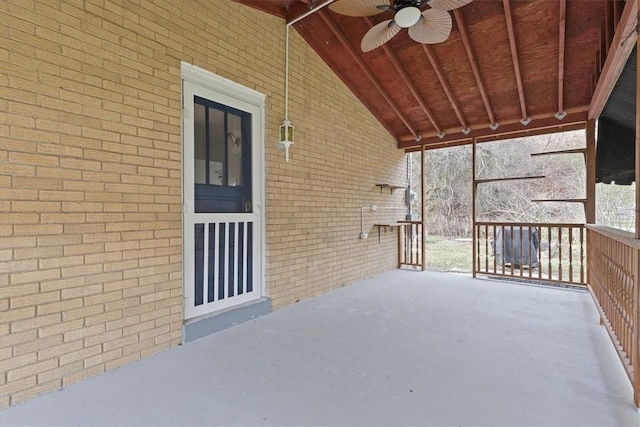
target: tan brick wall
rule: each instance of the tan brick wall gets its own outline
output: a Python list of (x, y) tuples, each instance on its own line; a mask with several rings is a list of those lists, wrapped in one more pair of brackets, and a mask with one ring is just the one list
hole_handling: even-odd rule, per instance
[[(393, 140), (294, 30), (291, 41), (290, 117), (298, 133), (289, 164), (276, 148), (277, 128), (284, 115), (284, 21), (227, 0), (214, 1), (8, 0), (0, 3), (0, 408), (119, 366), (180, 343), (182, 325), (180, 59), (267, 94), (266, 187), (267, 291), (276, 308), (395, 268), (395, 235), (384, 232), (380, 243), (373, 229), (369, 240), (359, 240), (361, 205), (401, 205), (402, 193), (381, 193), (374, 185), (379, 182), (404, 183), (404, 155), (396, 149)], [(367, 230), (371, 228), (372, 217), (366, 217)]]
[[(365, 229), (371, 233), (368, 240), (359, 240), (361, 207), (375, 204), (381, 206), (403, 206), (404, 191), (398, 190), (391, 194), (374, 186), (378, 183), (406, 184), (405, 158), (389, 135), (343, 84), (304, 42), (301, 36), (292, 30), (289, 116), (296, 128), (296, 142), (292, 147), (291, 161), (287, 164), (281, 151), (267, 150), (267, 282), (270, 295), (276, 308), (367, 278), (396, 267), (396, 233), (382, 233), (379, 244), (377, 231), (371, 227), (375, 220), (403, 219), (405, 212), (365, 213)], [(274, 129), (284, 115), (281, 105), (271, 115)]]

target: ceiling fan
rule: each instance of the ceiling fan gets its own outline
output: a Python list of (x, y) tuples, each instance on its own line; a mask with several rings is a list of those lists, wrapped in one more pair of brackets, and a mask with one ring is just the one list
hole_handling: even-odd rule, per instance
[[(364, 17), (376, 15), (388, 11), (394, 11), (394, 18), (379, 23), (374, 26), (366, 33), (361, 42), (362, 52), (367, 52), (381, 46), (395, 36), (403, 28), (407, 28), (409, 36), (418, 43), (429, 44), (441, 43), (449, 37), (452, 27), (452, 20), (448, 11), (461, 7), (471, 2), (473, 0), (337, 0), (328, 6), (332, 11), (344, 15), (358, 17)], [(419, 8), (427, 3), (431, 7), (423, 11)]]

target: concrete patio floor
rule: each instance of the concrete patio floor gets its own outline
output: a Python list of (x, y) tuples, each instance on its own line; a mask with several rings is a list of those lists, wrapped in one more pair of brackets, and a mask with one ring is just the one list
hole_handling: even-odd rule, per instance
[(0, 425), (341, 425), (449, 425), (640, 426), (640, 416), (633, 405), (631, 387), (587, 292), (473, 279), (465, 275), (396, 270), (289, 307), (185, 345), (161, 353), (0, 412)]

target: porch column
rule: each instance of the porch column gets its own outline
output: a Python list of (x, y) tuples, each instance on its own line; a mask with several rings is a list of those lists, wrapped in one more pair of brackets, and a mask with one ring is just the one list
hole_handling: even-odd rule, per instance
[(596, 152), (595, 127), (595, 119), (591, 119), (587, 121), (586, 132), (586, 195), (585, 214), (586, 224), (596, 224), (596, 218)]
[(421, 148), (421, 209), (421, 251), (422, 255), (421, 264), (421, 270), (424, 271), (426, 270), (426, 255), (425, 251), (426, 245), (425, 246), (426, 234), (425, 202), (426, 201), (425, 194), (425, 145), (422, 145)]
[[(633, 381), (634, 393), (634, 401), (636, 406), (640, 411), (640, 249), (636, 248), (635, 252), (634, 269), (635, 285), (634, 306), (635, 310), (634, 325), (635, 341), (634, 358), (631, 362), (634, 369), (634, 377)], [(637, 106), (640, 105), (640, 91), (638, 85), (640, 81), (640, 67), (637, 67), (636, 80), (636, 133), (635, 156), (635, 181), (636, 189), (635, 212), (635, 238), (640, 240), (640, 113)], [(639, 40), (640, 42), (640, 34), (636, 31), (636, 47)], [(640, 66), (640, 56), (637, 55), (637, 66)]]
[[(640, 81), (640, 68), (637, 67), (636, 84), (636, 136), (635, 159), (635, 175), (636, 191), (635, 214), (635, 238), (640, 240), (640, 112), (638, 112), (638, 105), (640, 105), (640, 91), (637, 83)], [(637, 65), (640, 66), (640, 56), (636, 54), (637, 58)], [(637, 41), (640, 40), (638, 33), (636, 37)], [(640, 369), (636, 369), (638, 372)]]
[(473, 138), (472, 149), (472, 212), (471, 216), (472, 222), (472, 277), (476, 278), (477, 264), (477, 241), (478, 237), (476, 231), (476, 199), (477, 195), (476, 172), (476, 158), (477, 138)]

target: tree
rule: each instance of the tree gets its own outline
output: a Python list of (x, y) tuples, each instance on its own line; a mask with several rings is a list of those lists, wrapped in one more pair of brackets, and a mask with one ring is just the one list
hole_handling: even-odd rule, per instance
[[(544, 175), (543, 179), (503, 181), (478, 184), (476, 218), (480, 221), (513, 222), (574, 222), (581, 223), (585, 221), (583, 203), (547, 202), (532, 202), (532, 199), (584, 199), (586, 190), (584, 155), (580, 153), (539, 156), (530, 156), (534, 153), (580, 148), (584, 147), (584, 131), (561, 133), (478, 144), (476, 152), (476, 174), (478, 179), (489, 178)], [(461, 237), (470, 237), (472, 229), (472, 170), (471, 145), (426, 151), (425, 156), (425, 211), (428, 234)], [(597, 202), (598, 222), (623, 228), (630, 226), (629, 213), (634, 210), (633, 187), (607, 186), (599, 185)], [(420, 176), (420, 155), (413, 155), (413, 181), (419, 190)], [(420, 196), (414, 206), (414, 212), (420, 212)]]

